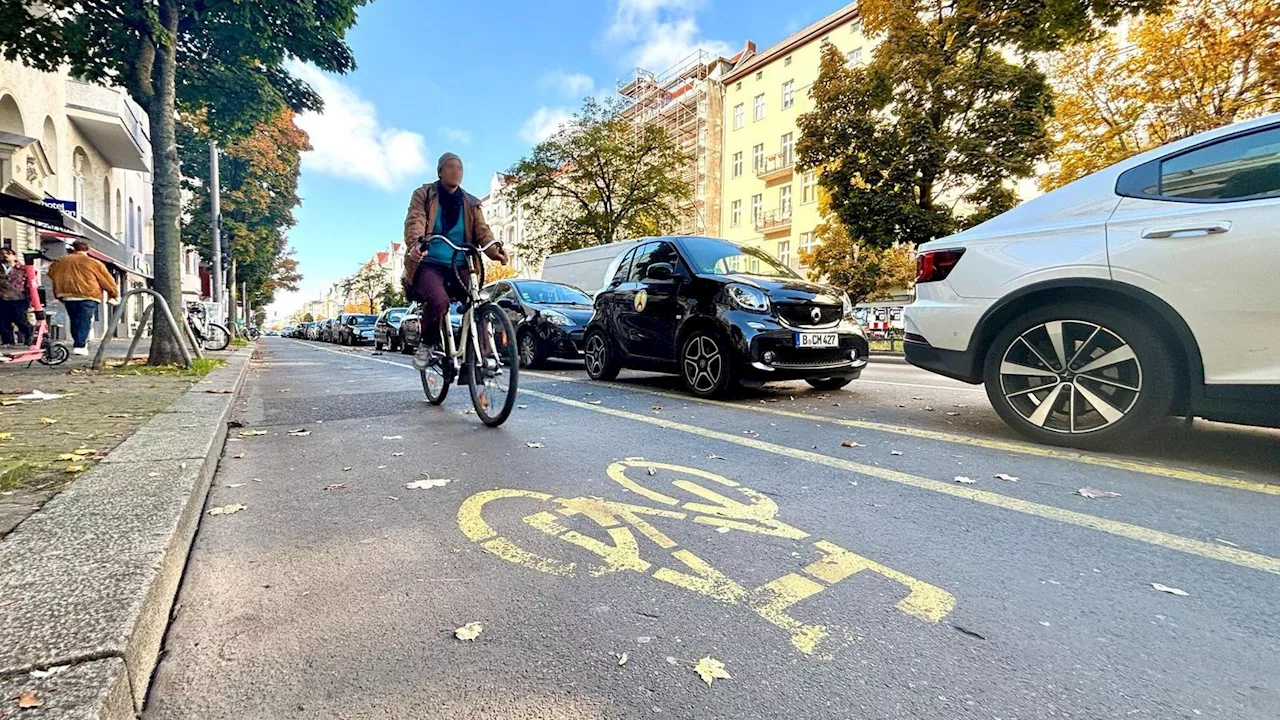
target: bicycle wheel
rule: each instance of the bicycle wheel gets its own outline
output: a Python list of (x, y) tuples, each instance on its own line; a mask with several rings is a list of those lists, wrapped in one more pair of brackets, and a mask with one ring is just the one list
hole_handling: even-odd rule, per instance
[(203, 349), (214, 351), (220, 351), (226, 349), (229, 345), (231, 341), (231, 335), (227, 328), (219, 324), (214, 323), (210, 323), (206, 328), (202, 341)]
[[(428, 402), (437, 406), (444, 402), (452, 383), (445, 364), (453, 362), (445, 353), (437, 351), (426, 369), (420, 371), (423, 386)], [(444, 344), (439, 347), (446, 347)]]
[(481, 355), (476, 358), (475, 345), (469, 344), (467, 365), (464, 371), (470, 373), (470, 391), (476, 413), (484, 424), (494, 428), (506, 420), (515, 404), (518, 383), (519, 355), (515, 332), (509, 317), (496, 304), (486, 303), (475, 310), (474, 327)]
[(70, 354), (65, 345), (58, 343), (48, 345), (46, 349), (46, 354), (37, 360), (40, 363), (49, 366), (53, 366), (60, 365), (68, 359)]

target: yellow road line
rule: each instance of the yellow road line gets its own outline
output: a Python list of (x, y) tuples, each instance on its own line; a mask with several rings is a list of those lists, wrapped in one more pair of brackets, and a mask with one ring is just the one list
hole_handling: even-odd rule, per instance
[(757, 450), (830, 467), (1038, 517), (1094, 530), (1180, 552), (1280, 575), (1280, 559), (1243, 550), (1200, 541), (1145, 527), (1108, 519), (963, 486), (944, 482), (755, 439), (712, 430), (667, 419), (587, 403), (540, 391), (521, 389), (522, 393), (559, 404), (722, 441)]
[(1168, 478), (1272, 495), (1280, 495), (1280, 484), (1269, 484), (1128, 459), (1095, 455), (1046, 446), (988, 438), (967, 436), (954, 433), (901, 426), (871, 421), (836, 418), (763, 406), (702, 399), (697, 397), (613, 382), (601, 383), (594, 381), (590, 383), (574, 378), (526, 371), (524, 374), (541, 378), (587, 384), (601, 384), (617, 389), (650, 394), (672, 399), (748, 410), (761, 413), (817, 422), (821, 422), (924, 439), (972, 446), (999, 451), (1050, 458)]

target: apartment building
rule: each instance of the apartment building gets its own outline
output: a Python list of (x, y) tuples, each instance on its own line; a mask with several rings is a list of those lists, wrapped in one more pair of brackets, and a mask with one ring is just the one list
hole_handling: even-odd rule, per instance
[(720, 236), (759, 248), (797, 269), (801, 268), (800, 253), (815, 246), (814, 229), (821, 222), (817, 202), (817, 178), (813, 172), (800, 173), (795, 170), (798, 118), (813, 107), (809, 92), (819, 73), (822, 44), (830, 42), (853, 64), (868, 60), (873, 45), (862, 32), (854, 3), (849, 5), (753, 56), (742, 59), (723, 79), (724, 100)]
[(489, 194), (480, 200), (486, 220), (495, 237), (502, 242), (510, 261), (510, 266), (519, 278), (531, 278), (540, 276), (542, 263), (528, 248), (527, 234), (531, 231), (528, 221), (528, 211), (516, 204), (511, 192), (512, 177), (499, 172), (493, 175), (490, 182)]

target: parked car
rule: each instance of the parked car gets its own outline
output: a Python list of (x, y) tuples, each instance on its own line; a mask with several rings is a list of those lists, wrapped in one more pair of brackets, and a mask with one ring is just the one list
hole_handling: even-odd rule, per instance
[(268, 335), (277, 335), (285, 337), (292, 337), (294, 329), (294, 326), (287, 326), (278, 331), (279, 332), (273, 331), (268, 333)]
[(912, 364), (971, 383), (983, 382), (995, 409), (1010, 426), (1039, 442), (1088, 448), (1111, 446), (1147, 430), (1169, 414), (1280, 427), (1280, 292), (1271, 261), (1280, 251), (1280, 114), (1209, 131), (1132, 157), (1033, 200), (969, 230), (920, 246), (916, 301), (905, 311), (906, 357)]
[(375, 350), (381, 351), (385, 347), (393, 352), (400, 349), (400, 324), (410, 308), (404, 307), (397, 307), (384, 310), (378, 317), (375, 323), (373, 337)]
[(316, 340), (318, 337), (318, 331), (320, 322), (316, 321), (306, 323), (306, 327), (303, 336), (304, 339), (311, 340)]
[(549, 255), (544, 261), (541, 274), (543, 280), (585, 289), (592, 296), (605, 287), (613, 276), (610, 268), (624, 253), (644, 240), (643, 238), (622, 241)]
[(319, 333), (319, 339), (325, 342), (334, 343), (338, 341), (338, 329), (343, 321), (345, 314), (340, 314), (336, 317), (323, 321)]
[[(410, 354), (414, 352), (421, 340), (421, 305), (415, 302), (411, 304), (401, 321), (400, 330), (400, 351), (405, 354)], [(451, 325), (456, 334), (460, 329), (462, 319), (461, 310), (461, 303), (455, 302), (449, 306), (449, 317)]]
[(491, 299), (508, 313), (516, 330), (522, 367), (537, 367), (552, 357), (578, 359), (582, 354), (584, 330), (593, 313), (592, 299), (577, 287), (538, 280), (504, 280), (487, 286)]
[(358, 314), (354, 313), (344, 315), (341, 323), (335, 331), (336, 343), (351, 346), (357, 346), (373, 340), (374, 326), (377, 319), (377, 315), (367, 314)]
[(868, 361), (868, 344), (864, 333), (853, 319), (853, 306), (844, 292), (800, 279), (790, 268), (763, 252), (722, 239), (702, 237), (653, 238), (627, 252), (618, 263), (610, 284), (595, 297), (595, 313), (585, 331), (585, 357), (588, 374), (594, 379), (611, 380), (625, 367), (680, 374), (690, 392), (702, 398), (722, 395), (738, 384), (756, 384), (777, 380), (803, 379), (816, 389), (839, 389), (858, 377)]

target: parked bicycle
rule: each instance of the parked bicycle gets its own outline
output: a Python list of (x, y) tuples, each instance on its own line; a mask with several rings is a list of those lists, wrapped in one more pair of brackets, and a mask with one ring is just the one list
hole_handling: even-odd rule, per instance
[(230, 331), (223, 325), (213, 322), (209, 316), (204, 304), (196, 302), (188, 303), (186, 320), (196, 339), (204, 349), (214, 351), (225, 350), (229, 345), (232, 337)]
[(505, 422), (515, 404), (517, 394), (519, 361), (514, 329), (506, 313), (482, 294), (480, 289), (484, 282), (484, 265), (481, 254), (497, 243), (496, 239), (481, 247), (459, 247), (443, 235), (436, 235), (423, 241), (423, 247), (435, 239), (444, 242), (456, 252), (465, 254), (471, 270), (468, 283), (463, 282), (455, 267), (455, 276), (466, 291), (466, 298), (462, 301), (461, 324), (456, 342), (446, 313), (439, 328), (441, 343), (421, 373), (423, 385), (428, 401), (435, 406), (443, 403), (453, 382), (461, 371), (467, 379), (475, 412), (486, 426), (495, 427)]

